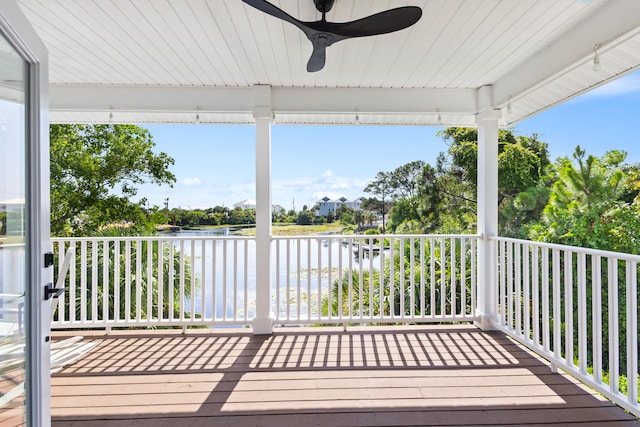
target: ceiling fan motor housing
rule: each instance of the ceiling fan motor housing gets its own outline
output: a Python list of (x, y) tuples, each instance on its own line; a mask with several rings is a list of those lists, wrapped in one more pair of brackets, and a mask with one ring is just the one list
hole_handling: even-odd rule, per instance
[(326, 13), (330, 11), (335, 1), (336, 0), (314, 0), (315, 5), (317, 10), (322, 13)]

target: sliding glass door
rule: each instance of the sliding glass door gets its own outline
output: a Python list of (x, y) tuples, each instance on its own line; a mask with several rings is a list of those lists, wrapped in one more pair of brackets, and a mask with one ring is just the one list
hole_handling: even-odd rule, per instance
[(51, 280), (51, 269), (46, 266), (44, 253), (49, 250), (48, 203), (48, 140), (46, 118), (46, 69), (47, 59), (46, 50), (37, 37), (16, 3), (11, 0), (3, 2), (0, 11), (0, 426), (50, 426), (49, 405), (49, 313), (50, 303), (44, 299), (44, 284)]

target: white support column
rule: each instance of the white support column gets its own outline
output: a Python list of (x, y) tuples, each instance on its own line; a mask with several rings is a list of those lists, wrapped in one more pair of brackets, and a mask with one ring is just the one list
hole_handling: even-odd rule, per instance
[(253, 334), (258, 335), (272, 334), (273, 320), (271, 314), (271, 245), (272, 223), (271, 172), (271, 121), (272, 117), (271, 104), (271, 90), (269, 86), (256, 86), (254, 100), (254, 114), (256, 129), (256, 312), (253, 324)]
[(478, 250), (478, 301), (477, 314), (479, 318), (477, 325), (484, 330), (491, 329), (496, 309), (496, 262), (493, 245), (487, 238), (498, 235), (498, 121), (501, 116), (501, 111), (492, 108), (492, 89), (489, 85), (479, 89), (479, 112), (477, 116), (478, 131), (477, 186), (477, 231), (482, 237)]

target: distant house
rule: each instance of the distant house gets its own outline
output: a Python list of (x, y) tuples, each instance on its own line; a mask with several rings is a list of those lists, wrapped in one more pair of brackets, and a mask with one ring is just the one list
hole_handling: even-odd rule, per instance
[(233, 204), (234, 208), (247, 209), (256, 209), (256, 200), (247, 199), (240, 202)]
[[(251, 199), (247, 199), (240, 202), (233, 204), (234, 208), (247, 209), (256, 209), (256, 201)], [(285, 210), (285, 208), (280, 205), (276, 204), (272, 204), (272, 212), (286, 211)]]
[(362, 198), (358, 198), (354, 200), (349, 200), (344, 197), (338, 199), (332, 200), (327, 197), (325, 197), (316, 203), (316, 216), (326, 216), (330, 213), (335, 214), (336, 210), (341, 206), (355, 210), (361, 210)]

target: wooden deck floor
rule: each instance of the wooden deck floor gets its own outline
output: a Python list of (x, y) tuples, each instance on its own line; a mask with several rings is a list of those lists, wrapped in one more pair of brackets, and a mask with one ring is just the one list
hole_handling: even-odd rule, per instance
[(638, 420), (564, 375), (553, 374), (547, 365), (500, 333), (486, 333), (472, 327), (435, 327), (417, 327), (353, 328), (346, 332), (329, 328), (299, 328), (277, 329), (271, 337), (255, 337), (246, 331), (194, 330), (182, 335), (173, 331), (115, 332), (109, 336), (84, 336), (101, 342), (93, 351), (52, 377), (52, 426), (102, 427), (145, 426), (154, 427), (245, 426), (419, 426), (436, 425), (459, 426), (547, 426), (551, 425), (640, 426)]

